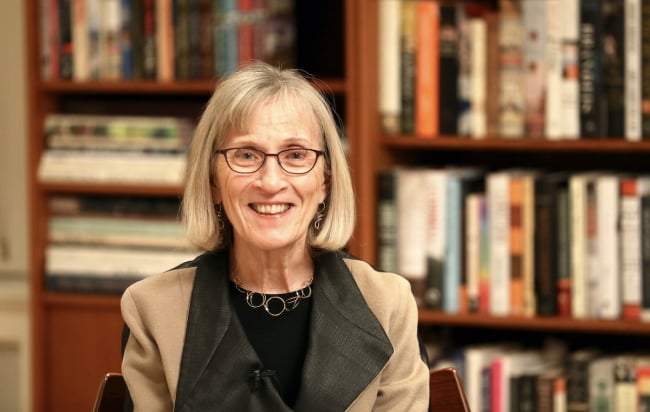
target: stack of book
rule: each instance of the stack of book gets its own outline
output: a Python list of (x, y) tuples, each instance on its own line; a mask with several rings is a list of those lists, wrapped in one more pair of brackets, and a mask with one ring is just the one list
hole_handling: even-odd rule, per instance
[(48, 242), (45, 253), (45, 263), (46, 283), (49, 290), (65, 292), (102, 293), (120, 293), (130, 284), (147, 276), (166, 271), (194, 257), (197, 253), (185, 238), (184, 229), (178, 218), (179, 200), (171, 198), (83, 196), (59, 195), (49, 199)]
[(111, 116), (71, 114), (49, 114), (45, 120), (44, 131), (46, 138), (46, 149), (42, 152), (38, 172), (39, 179), (44, 182), (89, 182), (143, 184), (179, 186), (182, 182), (186, 161), (186, 151), (193, 132), (193, 124), (189, 119), (166, 117)]

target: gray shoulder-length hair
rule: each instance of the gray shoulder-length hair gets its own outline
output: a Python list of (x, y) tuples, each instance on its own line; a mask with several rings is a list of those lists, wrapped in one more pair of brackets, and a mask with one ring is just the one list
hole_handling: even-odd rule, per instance
[(308, 241), (310, 247), (326, 250), (339, 250), (347, 244), (352, 235), (355, 222), (355, 203), (348, 163), (342, 146), (340, 133), (328, 103), (321, 93), (312, 86), (299, 71), (291, 69), (279, 69), (266, 63), (252, 63), (220, 80), (199, 121), (190, 145), (185, 178), (185, 188), (181, 212), (189, 240), (196, 246), (204, 250), (214, 250), (228, 246), (231, 241), (231, 229), (225, 216), (217, 217), (211, 189), (212, 184), (215, 180), (215, 151), (221, 148), (228, 136), (234, 132), (245, 132), (256, 110), (268, 101), (289, 99), (292, 104), (301, 104), (307, 113), (312, 112), (322, 134), (326, 176), (329, 190), (319, 230), (310, 230)]

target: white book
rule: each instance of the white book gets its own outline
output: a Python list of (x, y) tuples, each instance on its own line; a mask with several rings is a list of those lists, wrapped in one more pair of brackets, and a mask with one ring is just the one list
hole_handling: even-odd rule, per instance
[(624, 78), (625, 120), (625, 139), (631, 141), (640, 141), (642, 137), (641, 128), (641, 43), (641, 0), (625, 0), (624, 9), (624, 16), (625, 20), (624, 31), (624, 54), (625, 58), (624, 67), (625, 74)]
[(588, 276), (587, 247), (587, 183), (595, 177), (594, 173), (576, 173), (569, 176), (570, 216), (571, 228), (570, 232), (571, 242), (571, 250), (570, 254), (571, 268), (571, 301), (572, 317), (579, 319), (587, 318), (589, 314), (588, 301), (588, 286), (589, 280)]
[(547, 24), (546, 41), (546, 58), (547, 64), (545, 112), (545, 134), (547, 139), (554, 140), (562, 138), (563, 134), (563, 128), (562, 123), (563, 119), (562, 108), (562, 67), (560, 38), (561, 36), (561, 18), (553, 18), (550, 16), (562, 16), (562, 5), (559, 0), (546, 0), (546, 15), (550, 17), (546, 19)]
[(73, 59), (73, 79), (76, 81), (84, 81), (89, 79), (90, 75), (89, 62), (90, 46), (89, 41), (88, 12), (89, 0), (71, 0), (72, 38), (74, 50), (72, 55)]
[(510, 292), (510, 283), (511, 279), (510, 272), (510, 208), (509, 196), (510, 186), (510, 171), (505, 171), (489, 172), (486, 177), (486, 187), (488, 206), (489, 236), (490, 242), (490, 290), (489, 307), (491, 315), (510, 315)]
[(578, 139), (580, 134), (579, 91), (579, 84), (578, 75), (579, 69), (578, 54), (580, 6), (580, 0), (563, 0), (561, 3), (561, 11), (558, 15), (560, 22), (560, 45), (561, 67), (560, 100), (562, 118), (561, 125), (561, 134), (563, 138), (572, 139)]
[(487, 26), (485, 20), (481, 18), (471, 18), (469, 21), (470, 45), (470, 72), (469, 76), (470, 90), (470, 104), (469, 125), (470, 135), (475, 138), (484, 138), (487, 134), (487, 115), (486, 111), (487, 99), (487, 51), (486, 47), (487, 43)]
[(589, 375), (589, 411), (595, 412), (600, 411), (615, 411), (614, 406), (614, 373), (615, 357), (611, 356), (602, 356), (594, 359), (590, 362), (588, 367)]
[(149, 249), (122, 247), (111, 247), (59, 244), (49, 244), (45, 251), (45, 272), (48, 276), (75, 275), (84, 275), (101, 277), (122, 276), (147, 276), (166, 271), (186, 261), (191, 260), (196, 256), (196, 252), (192, 252), (184, 250), (166, 249)]
[(444, 279), (446, 262), (447, 234), (447, 185), (448, 179), (447, 172), (443, 169), (428, 169), (423, 172), (422, 186), (418, 189), (423, 193), (425, 200), (424, 220), (418, 219), (418, 224), (425, 228), (425, 243), (426, 247), (425, 258), (426, 287), (425, 298), (425, 304), (431, 308), (442, 309), (444, 286), (446, 279)]
[(598, 289), (598, 317), (604, 319), (618, 319), (621, 315), (621, 286), (619, 258), (619, 204), (620, 200), (619, 183), (619, 176), (612, 173), (606, 173), (596, 179), (597, 208), (596, 213), (599, 284)]
[(378, 34), (379, 71), (378, 78), (379, 112), (381, 117), (383, 133), (398, 134), (400, 130), (401, 96), (400, 61), (401, 57), (400, 50), (400, 40), (401, 0), (380, 0), (378, 4), (379, 9)]
[(466, 281), (466, 286), (468, 306), (470, 312), (478, 312), (479, 300), (479, 289), (481, 254), (481, 214), (482, 204), (485, 200), (485, 193), (470, 193), (465, 200), (465, 221), (466, 219), (465, 232), (466, 253), (465, 255)]
[(427, 196), (427, 191), (422, 189), (426, 186), (422, 169), (397, 168), (396, 172), (397, 178), (397, 211), (398, 217), (397, 240), (397, 261), (398, 273), (409, 280), (418, 306), (423, 306), (426, 280), (426, 257), (428, 249), (427, 242), (427, 227), (425, 223), (428, 215)]
[(167, 154), (163, 153), (115, 152), (64, 150), (47, 150), (42, 153), (37, 173), (40, 181), (45, 182), (90, 182), (165, 185), (177, 186), (182, 184), (186, 162), (186, 155), (182, 153)]

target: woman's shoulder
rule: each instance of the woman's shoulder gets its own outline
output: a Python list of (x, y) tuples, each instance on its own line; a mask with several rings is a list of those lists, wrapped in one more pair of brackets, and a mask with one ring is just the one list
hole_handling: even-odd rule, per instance
[(135, 296), (148, 295), (156, 296), (167, 295), (179, 291), (184, 291), (189, 287), (191, 289), (194, 279), (198, 258), (191, 261), (184, 262), (173, 268), (164, 272), (151, 275), (144, 278), (130, 285), (126, 290), (124, 294), (130, 294)]
[(356, 283), (362, 291), (370, 291), (377, 293), (384, 291), (391, 296), (407, 290), (410, 291), (410, 283), (401, 275), (389, 272), (384, 272), (377, 269), (367, 262), (351, 255), (343, 255), (343, 260), (348, 267)]

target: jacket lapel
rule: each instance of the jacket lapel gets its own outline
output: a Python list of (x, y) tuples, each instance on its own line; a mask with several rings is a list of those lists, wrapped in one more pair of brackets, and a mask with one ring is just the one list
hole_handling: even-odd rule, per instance
[(383, 369), (393, 353), (393, 347), (380, 324), (367, 305), (348, 268), (343, 261), (340, 254), (332, 253), (325, 253), (316, 257), (316, 269), (313, 291), (314, 302), (312, 315), (310, 344), (305, 362), (301, 390), (295, 407), (296, 411), (345, 410)]
[(198, 260), (191, 300), (178, 384), (175, 411), (181, 412), (213, 410), (215, 405), (219, 405), (219, 410), (237, 410), (262, 411), (269, 407), (278, 411), (287, 410), (269, 379), (265, 377), (257, 379), (251, 375), (253, 371), (260, 369), (260, 362), (255, 352), (248, 343), (245, 333), (236, 316), (233, 316), (228, 297), (228, 254), (223, 252), (205, 254)]

